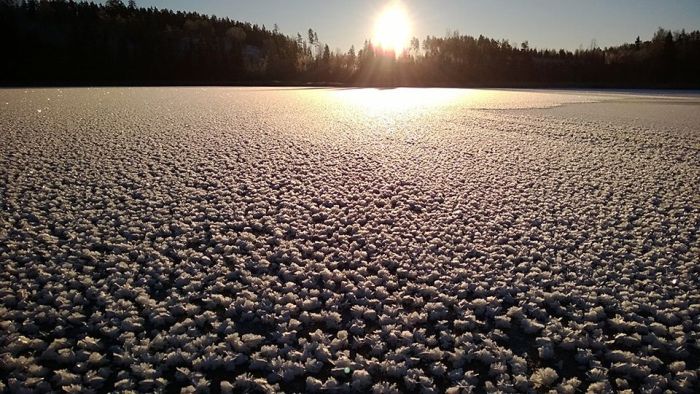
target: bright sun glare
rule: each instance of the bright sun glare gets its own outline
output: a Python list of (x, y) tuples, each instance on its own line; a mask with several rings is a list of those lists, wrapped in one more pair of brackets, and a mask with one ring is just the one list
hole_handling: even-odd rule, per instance
[(394, 2), (387, 7), (378, 17), (375, 23), (374, 36), (374, 43), (385, 50), (393, 51), (397, 54), (401, 53), (407, 46), (410, 38), (410, 22), (407, 13), (400, 3)]

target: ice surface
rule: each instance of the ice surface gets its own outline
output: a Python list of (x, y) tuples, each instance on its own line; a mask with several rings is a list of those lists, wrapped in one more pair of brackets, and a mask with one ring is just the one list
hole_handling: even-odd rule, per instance
[(580, 390), (691, 391), (697, 388), (700, 326), (699, 244), (700, 214), (700, 98), (693, 93), (404, 89), (104, 88), (96, 89), (0, 89), (0, 278), (0, 390), (159, 390), (368, 391)]

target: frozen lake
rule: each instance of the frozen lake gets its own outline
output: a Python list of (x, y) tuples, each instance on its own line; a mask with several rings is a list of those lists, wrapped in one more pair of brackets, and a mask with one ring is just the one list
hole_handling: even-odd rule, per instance
[(25, 387), (38, 390), (170, 390), (211, 387), (214, 392), (250, 388), (271, 391), (362, 391), (529, 390), (691, 390), (698, 385), (700, 317), (700, 94), (689, 92), (607, 92), (442, 89), (208, 88), (94, 88), (90, 89), (1, 89), (0, 99), (0, 391)]

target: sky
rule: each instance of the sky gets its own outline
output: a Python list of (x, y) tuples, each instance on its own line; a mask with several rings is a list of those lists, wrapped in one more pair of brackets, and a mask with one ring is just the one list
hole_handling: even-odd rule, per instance
[[(402, 0), (412, 20), (412, 35), (424, 39), (426, 35), (443, 36), (449, 31), (475, 36), (482, 34), (490, 38), (505, 39), (517, 44), (527, 40), (531, 47), (565, 49), (589, 48), (593, 41), (601, 47), (633, 42), (637, 36), (649, 40), (658, 27), (674, 30), (700, 30), (700, 0), (460, 0)], [(192, 11), (263, 25), (271, 29), (277, 23), (281, 32), (291, 36), (300, 33), (304, 36), (310, 27), (318, 33), (320, 40), (333, 49), (348, 50), (352, 44), (360, 48), (364, 40), (372, 38), (373, 25), (377, 15), (391, 0), (155, 0), (136, 0), (138, 5)]]

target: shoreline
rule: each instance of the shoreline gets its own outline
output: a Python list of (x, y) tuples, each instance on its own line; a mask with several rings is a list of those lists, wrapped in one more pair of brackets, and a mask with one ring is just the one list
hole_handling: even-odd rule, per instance
[(114, 81), (103, 80), (99, 81), (72, 82), (62, 81), (0, 81), (0, 88), (63, 88), (86, 87), (220, 87), (289, 87), (312, 88), (443, 88), (466, 89), (525, 89), (548, 90), (564, 89), (579, 90), (641, 90), (660, 91), (664, 90), (691, 91), (700, 91), (700, 85), (657, 84), (647, 85), (636, 85), (593, 83), (589, 84), (579, 83), (546, 84), (534, 83), (485, 83), (463, 84), (361, 84), (337, 82), (272, 81)]

